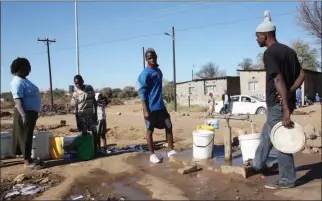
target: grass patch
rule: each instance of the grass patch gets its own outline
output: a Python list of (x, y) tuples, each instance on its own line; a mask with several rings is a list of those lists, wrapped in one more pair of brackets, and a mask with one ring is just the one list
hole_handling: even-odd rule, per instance
[[(187, 107), (189, 106), (184, 106), (177, 104), (177, 111), (180, 112), (205, 112), (207, 111), (207, 107), (201, 106), (193, 106)], [(166, 104), (167, 110), (170, 112), (174, 111), (174, 102), (169, 102), (171, 103)]]

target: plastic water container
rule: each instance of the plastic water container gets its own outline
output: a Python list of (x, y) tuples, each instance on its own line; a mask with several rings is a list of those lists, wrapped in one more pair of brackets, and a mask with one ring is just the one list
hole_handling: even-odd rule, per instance
[(193, 131), (193, 158), (202, 160), (203, 159), (208, 159), (213, 157), (214, 139), (214, 133), (213, 131), (205, 130), (195, 130), (197, 131)]
[(50, 141), (50, 154), (52, 159), (59, 159), (63, 158), (64, 154), (63, 147), (63, 137), (52, 137)]
[(72, 148), (74, 148), (73, 144), (75, 140), (78, 136), (67, 136), (63, 137), (52, 137), (50, 141), (50, 152), (51, 158), (56, 159), (68, 158), (70, 157), (65, 154), (69, 154), (70, 151), (76, 151)]
[(6, 158), (12, 156), (12, 146), (11, 148), (12, 142), (12, 134), (8, 132), (1, 132), (1, 144), (0, 149), (1, 147), (1, 153), (0, 151), (1, 158)]
[(239, 142), (240, 143), (243, 160), (244, 164), (247, 160), (252, 159), (254, 159), (256, 150), (260, 142), (260, 133), (252, 133), (254, 134), (250, 134), (242, 135), (238, 136)]
[(39, 133), (35, 133), (33, 137), (32, 150), (32, 158), (34, 159), (47, 160), (51, 158), (50, 155), (50, 141), (52, 137), (52, 133), (50, 132), (37, 132)]
[(199, 130), (204, 130), (213, 131), (214, 133), (214, 127), (207, 125), (198, 125), (196, 129)]
[(217, 119), (210, 119), (212, 120), (208, 120), (207, 123), (208, 125), (214, 127), (214, 129), (219, 129), (219, 120)]

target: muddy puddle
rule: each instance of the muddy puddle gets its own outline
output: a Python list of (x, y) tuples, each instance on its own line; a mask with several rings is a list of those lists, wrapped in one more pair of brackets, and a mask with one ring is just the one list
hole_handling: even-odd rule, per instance
[(166, 180), (184, 192), (185, 196), (191, 200), (226, 200), (230, 199), (235, 200), (261, 200), (280, 199), (265, 189), (264, 188), (265, 181), (257, 175), (246, 180), (236, 177), (233, 175), (226, 175), (205, 170), (201, 170), (197, 172), (185, 175), (178, 174), (178, 169), (184, 166), (182, 164), (171, 162), (167, 159), (166, 153), (158, 152), (158, 156), (163, 156), (163, 160), (161, 164), (152, 165), (149, 161), (149, 157), (147, 153), (142, 153), (137, 156), (130, 158), (127, 162), (133, 165), (144, 169), (146, 173)]
[(83, 176), (76, 179), (68, 191), (68, 193), (61, 199), (66, 200), (71, 200), (77, 197), (81, 200), (116, 200), (114, 201), (123, 200), (151, 200), (151, 196), (149, 196), (149, 191), (138, 184), (137, 183), (138, 179), (139, 179), (138, 175), (130, 175), (126, 173), (121, 174), (117, 175), (111, 175), (107, 172), (101, 169), (95, 169), (90, 171), (87, 176)]
[(63, 182), (64, 178), (62, 176), (52, 173), (48, 171), (38, 171), (34, 172), (31, 172), (27, 174), (21, 174), (15, 177), (10, 178), (2, 179), (1, 180), (0, 190), (1, 200), (30, 200), (41, 195), (43, 193), (51, 188), (56, 186)]

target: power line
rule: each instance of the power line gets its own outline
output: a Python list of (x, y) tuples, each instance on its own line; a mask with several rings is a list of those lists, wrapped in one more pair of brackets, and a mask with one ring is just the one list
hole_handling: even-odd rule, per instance
[[(239, 23), (241, 22), (260, 19), (264, 18), (262, 16), (260, 17), (250, 18), (246, 19), (230, 21), (224, 22), (214, 23), (206, 25), (197, 26), (186, 28), (180, 29), (176, 29), (176, 31), (181, 32), (197, 29), (201, 29), (204, 28), (217, 26), (224, 25)], [(144, 34), (136, 36), (124, 38), (116, 39), (108, 41), (103, 42), (99, 42), (88, 44), (82, 45), (79, 47), (86, 47), (95, 46), (103, 44), (107, 44), (117, 42), (121, 42), (135, 39), (142, 38), (159, 35), (164, 35), (164, 31), (162, 32), (153, 33), (149, 34)], [(283, 13), (274, 15), (273, 17), (283, 16), (295, 13), (293, 12), (289, 12), (287, 13)], [(54, 51), (59, 51), (73, 49), (76, 47), (70, 47), (66, 48), (57, 49)]]

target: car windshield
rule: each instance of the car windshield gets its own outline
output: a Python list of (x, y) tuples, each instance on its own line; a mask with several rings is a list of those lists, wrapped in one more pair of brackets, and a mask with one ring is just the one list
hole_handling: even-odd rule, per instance
[(255, 96), (251, 96), (252, 98), (260, 102), (264, 102), (266, 101), (260, 98)]

